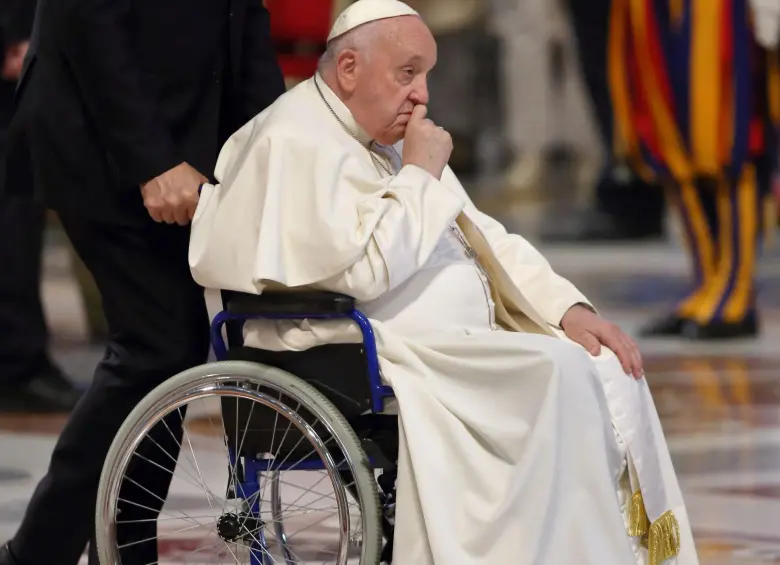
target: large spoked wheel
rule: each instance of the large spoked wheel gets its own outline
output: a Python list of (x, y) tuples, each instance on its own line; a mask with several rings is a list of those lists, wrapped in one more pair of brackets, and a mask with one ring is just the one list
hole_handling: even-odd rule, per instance
[(179, 374), (153, 390), (130, 414), (112, 443), (101, 475), (96, 511), (96, 547), (101, 565), (135, 565), (155, 563), (233, 563), (254, 565), (319, 563), (341, 565), (377, 565), (382, 548), (381, 511), (375, 476), (355, 434), (340, 412), (318, 391), (300, 379), (281, 370), (253, 363), (230, 361), (201, 366)]

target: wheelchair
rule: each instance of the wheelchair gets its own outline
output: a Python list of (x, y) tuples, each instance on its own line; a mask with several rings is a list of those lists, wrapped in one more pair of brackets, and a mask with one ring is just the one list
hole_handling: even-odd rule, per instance
[[(320, 563), (373, 565), (392, 562), (392, 554), (398, 439), (398, 417), (385, 409), (394, 403), (393, 389), (382, 384), (373, 329), (351, 297), (327, 292), (288, 292), (257, 295), (224, 292), (223, 309), (211, 322), (211, 341), (216, 361), (175, 375), (148, 394), (129, 415), (112, 443), (100, 479), (96, 509), (96, 549), (101, 565), (178, 562), (209, 563), (222, 562), (255, 565)], [(245, 347), (240, 339), (243, 322), (259, 318), (275, 320), (350, 319), (361, 329), (363, 343), (322, 345), (305, 351), (270, 351)], [(207, 456), (196, 460), (194, 447), (206, 449)], [(202, 494), (206, 500), (193, 505), (192, 499)], [(215, 437), (208, 441), (206, 431), (213, 431)], [(183, 479), (171, 478), (181, 469)], [(320, 490), (331, 487), (332, 497)], [(205, 484), (214, 478), (214, 487)]]

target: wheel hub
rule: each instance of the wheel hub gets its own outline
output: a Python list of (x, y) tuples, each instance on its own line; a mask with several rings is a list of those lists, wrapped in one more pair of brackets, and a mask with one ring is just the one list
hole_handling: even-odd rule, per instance
[(262, 521), (251, 513), (243, 512), (237, 513), (224, 513), (217, 521), (217, 532), (220, 538), (227, 542), (234, 542), (243, 541), (250, 542), (257, 539), (259, 535), (259, 531), (264, 525)]
[(242, 525), (238, 515), (233, 513), (229, 513), (221, 515), (217, 522), (217, 533), (225, 542), (235, 542), (240, 537), (242, 529)]

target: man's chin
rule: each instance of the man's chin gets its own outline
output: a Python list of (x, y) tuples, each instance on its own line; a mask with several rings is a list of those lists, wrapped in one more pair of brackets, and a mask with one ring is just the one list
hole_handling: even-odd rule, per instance
[(395, 127), (391, 130), (387, 132), (382, 136), (377, 138), (377, 141), (382, 144), (388, 146), (392, 146), (399, 142), (405, 137), (406, 129), (406, 123)]

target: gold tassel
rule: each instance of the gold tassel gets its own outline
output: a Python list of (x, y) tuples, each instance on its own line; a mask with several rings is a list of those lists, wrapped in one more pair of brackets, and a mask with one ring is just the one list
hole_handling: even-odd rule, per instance
[(650, 526), (645, 507), (641, 491), (637, 491), (632, 496), (629, 509), (629, 523), (628, 532), (630, 537), (637, 537), (644, 536), (649, 533)]
[(650, 526), (650, 530), (648, 538), (648, 565), (659, 565), (665, 561), (679, 555), (680, 549), (680, 537), (679, 524), (672, 511), (667, 511)]
[(665, 561), (680, 554), (680, 535), (678, 522), (672, 511), (668, 511), (651, 524), (647, 515), (641, 491), (637, 491), (632, 496), (629, 509), (629, 519), (628, 532), (630, 537), (641, 537), (641, 545), (648, 549), (648, 565), (660, 565)]

